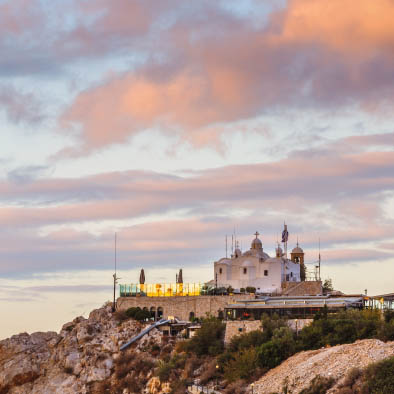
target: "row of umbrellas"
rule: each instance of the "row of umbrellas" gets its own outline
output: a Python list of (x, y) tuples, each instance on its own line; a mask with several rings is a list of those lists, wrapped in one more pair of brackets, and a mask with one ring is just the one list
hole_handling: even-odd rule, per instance
[[(182, 269), (180, 269), (179, 272), (180, 273), (176, 275), (176, 283), (183, 283), (183, 276)], [(140, 285), (141, 284), (145, 284), (145, 276), (144, 269), (141, 269), (139, 280)]]

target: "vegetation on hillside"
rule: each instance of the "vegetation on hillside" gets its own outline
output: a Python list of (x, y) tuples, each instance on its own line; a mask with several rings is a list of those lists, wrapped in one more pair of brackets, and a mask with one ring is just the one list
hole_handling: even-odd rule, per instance
[[(218, 375), (223, 384), (239, 388), (233, 389), (234, 393), (242, 392), (241, 386), (236, 383), (242, 380), (244, 388), (248, 382), (256, 380), (263, 374), (297, 352), (303, 350), (309, 350), (353, 342), (360, 339), (375, 338), (385, 341), (394, 340), (394, 312), (386, 312), (382, 320), (379, 310), (351, 310), (332, 315), (328, 314), (324, 311), (316, 315), (313, 323), (296, 333), (289, 328), (286, 320), (276, 315), (271, 317), (264, 315), (261, 322), (263, 330), (254, 331), (234, 337), (225, 349), (223, 345), (224, 326), (221, 322), (213, 318), (208, 319), (203, 322), (201, 330), (191, 340), (185, 341), (178, 347), (178, 351), (201, 356), (215, 357), (214, 361), (218, 366), (216, 373), (212, 373), (211, 379), (218, 379)], [(309, 391), (305, 391), (305, 394), (323, 392), (333, 382), (317, 377)]]
[[(147, 363), (136, 365), (136, 360), (124, 356), (115, 363), (115, 374), (119, 383), (117, 385), (106, 383), (108, 386), (101, 392), (119, 392), (131, 384), (135, 384), (136, 375), (127, 371), (151, 367), (161, 382), (169, 382), (173, 393), (183, 393), (187, 384), (196, 378), (204, 385), (220, 385), (223, 393), (240, 394), (244, 393), (247, 385), (297, 352), (353, 342), (359, 339), (376, 338), (385, 341), (394, 340), (394, 312), (386, 312), (383, 317), (377, 310), (347, 311), (331, 315), (324, 310), (316, 315), (312, 324), (297, 332), (290, 329), (286, 320), (276, 315), (262, 317), (261, 324), (263, 329), (235, 336), (225, 348), (224, 343), (225, 323), (213, 317), (202, 318), (202, 327), (192, 339), (173, 342), (171, 346), (161, 346), (151, 343), (147, 353), (151, 357)], [(363, 371), (354, 372), (347, 380), (347, 384), (341, 388), (341, 394), (356, 393), (365, 394), (394, 392), (392, 388), (394, 376), (393, 370), (394, 361), (392, 360)], [(302, 394), (312, 394), (323, 393), (334, 383), (331, 379), (327, 379), (317, 376)], [(131, 308), (122, 314), (118, 319), (128, 319), (145, 320), (146, 311), (137, 308)], [(357, 381), (357, 390), (354, 388)]]

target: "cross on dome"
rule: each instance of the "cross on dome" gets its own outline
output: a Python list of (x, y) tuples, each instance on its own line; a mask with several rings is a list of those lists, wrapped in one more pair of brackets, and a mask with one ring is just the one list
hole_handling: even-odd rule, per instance
[(255, 234), (254, 235), (256, 236), (256, 240), (259, 234), (260, 235), (258, 231), (257, 230)]

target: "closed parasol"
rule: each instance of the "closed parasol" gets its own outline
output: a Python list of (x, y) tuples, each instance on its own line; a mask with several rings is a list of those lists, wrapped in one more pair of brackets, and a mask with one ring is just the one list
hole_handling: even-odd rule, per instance
[(178, 279), (178, 283), (183, 283), (183, 280), (182, 269), (179, 270)]
[(145, 276), (144, 269), (141, 269), (139, 281), (140, 284), (145, 284)]

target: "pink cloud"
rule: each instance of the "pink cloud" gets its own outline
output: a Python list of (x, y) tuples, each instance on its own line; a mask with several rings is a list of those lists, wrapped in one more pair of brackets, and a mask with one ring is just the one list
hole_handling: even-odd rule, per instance
[[(63, 152), (68, 155), (102, 148), (114, 143), (123, 143), (129, 138), (148, 129), (157, 127), (166, 133), (175, 133), (196, 146), (216, 144), (224, 129), (220, 125), (257, 116), (275, 108), (329, 105), (342, 106), (358, 104), (371, 107), (392, 102), (392, 72), (394, 60), (389, 51), (394, 42), (393, 27), (389, 22), (394, 16), (394, 6), (390, 0), (378, 0), (372, 4), (369, 0), (361, 0), (356, 8), (351, 0), (318, 3), (308, 0), (292, 0), (285, 9), (271, 14), (268, 25), (256, 29), (244, 20), (221, 15), (221, 34), (214, 34), (214, 18), (208, 18), (204, 31), (193, 19), (187, 24), (180, 20), (161, 34), (163, 43), (159, 50), (164, 60), (158, 61), (153, 58), (147, 63), (131, 71), (115, 75), (101, 84), (81, 92), (61, 117), (61, 124), (64, 131), (77, 127), (83, 144), (80, 148)], [(209, 136), (209, 130), (217, 130), (216, 134)], [(116, 6), (108, 15), (121, 9)]]
[[(350, 217), (358, 223), (361, 219), (363, 223), (383, 216), (380, 203), (393, 188), (394, 152), (365, 152), (365, 144), (353, 145), (352, 153), (347, 155), (345, 147), (349, 140), (345, 139), (315, 150), (304, 151), (275, 162), (245, 165), (236, 165), (196, 172), (191, 176), (173, 176), (150, 172), (132, 171), (103, 174), (77, 179), (37, 179), (23, 184), (6, 181), (0, 182), (0, 189), (4, 203), (0, 210), (0, 222), (6, 226), (39, 226), (64, 223), (97, 222), (106, 220), (138, 218), (154, 214), (160, 215), (183, 209), (189, 211), (192, 216), (194, 212), (209, 215), (240, 209), (255, 212), (259, 210), (277, 212), (294, 217), (308, 215), (311, 206), (318, 208), (325, 205), (333, 209), (337, 217)], [(20, 201), (25, 202), (19, 206), (7, 205), (7, 201)], [(57, 201), (49, 206), (45, 201)], [(351, 227), (349, 223), (343, 223), (344, 228)]]

